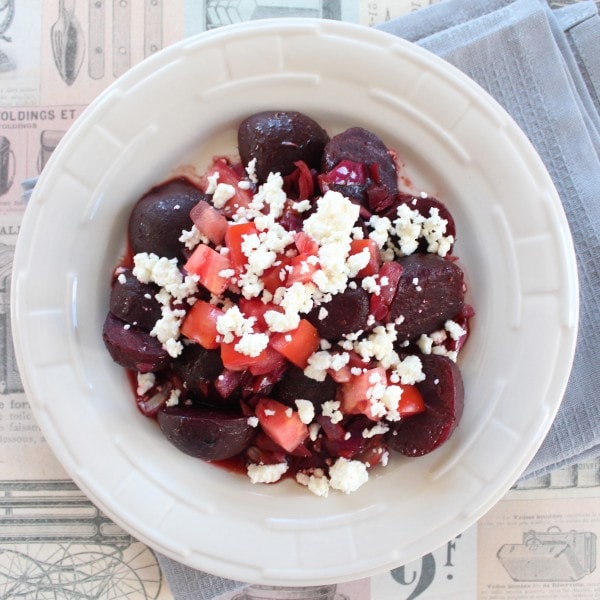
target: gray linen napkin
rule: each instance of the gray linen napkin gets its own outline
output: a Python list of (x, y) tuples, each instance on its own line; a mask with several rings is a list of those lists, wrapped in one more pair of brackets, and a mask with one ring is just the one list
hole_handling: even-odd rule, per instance
[[(547, 438), (523, 476), (530, 477), (600, 454), (600, 309), (600, 52), (600, 23), (594, 2), (584, 2), (552, 12), (543, 0), (448, 0), (382, 25), (382, 29), (417, 43), (452, 63), (473, 78), (503, 105), (529, 137), (548, 168), (565, 207), (577, 251), (581, 293), (580, 331), (573, 370), (562, 406)], [(176, 600), (187, 600), (212, 598), (243, 584), (218, 578), (190, 569), (160, 555), (159, 560)]]

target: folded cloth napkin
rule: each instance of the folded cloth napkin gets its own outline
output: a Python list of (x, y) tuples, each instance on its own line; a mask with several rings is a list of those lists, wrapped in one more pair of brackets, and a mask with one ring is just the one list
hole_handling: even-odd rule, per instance
[[(594, 2), (582, 2), (552, 11), (544, 0), (447, 0), (387, 23), (381, 29), (416, 43), (447, 60), (474, 79), (505, 107), (533, 143), (549, 171), (564, 205), (576, 248), (580, 281), (580, 330), (573, 369), (562, 405), (549, 434), (523, 476), (532, 477), (600, 454), (600, 213), (600, 52), (600, 21)], [(176, 600), (214, 598), (244, 584), (226, 580), (188, 568), (160, 555), (159, 561)]]

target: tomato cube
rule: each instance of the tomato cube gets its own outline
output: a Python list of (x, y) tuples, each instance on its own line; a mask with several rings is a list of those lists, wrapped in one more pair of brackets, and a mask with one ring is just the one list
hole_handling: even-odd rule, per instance
[(186, 316), (181, 326), (181, 333), (186, 337), (195, 341), (206, 349), (214, 349), (218, 348), (220, 344), (218, 340), (219, 336), (217, 329), (217, 319), (225, 313), (222, 310), (204, 301), (198, 300), (192, 307)]
[(283, 257), (276, 260), (276, 265), (266, 270), (261, 277), (264, 289), (273, 294), (274, 294), (277, 288), (285, 286), (287, 280), (290, 261), (289, 257)]
[(307, 366), (309, 357), (319, 348), (320, 341), (318, 331), (310, 322), (305, 319), (301, 319), (299, 325), (296, 329), (289, 332), (281, 333), (276, 333), (271, 336), (271, 346), (296, 366), (303, 369)]
[(311, 283), (313, 275), (320, 267), (318, 261), (314, 260), (315, 256), (310, 254), (301, 254), (290, 259), (289, 268), (289, 273), (286, 280), (286, 287), (289, 287), (297, 282), (304, 283)]
[(252, 221), (245, 223), (236, 223), (228, 226), (225, 236), (225, 243), (230, 252), (228, 257), (234, 269), (239, 272), (243, 270), (247, 264), (248, 260), (242, 249), (242, 245), (247, 235), (258, 234), (258, 230)]
[(224, 239), (228, 224), (226, 217), (214, 207), (204, 200), (200, 200), (190, 211), (190, 217), (194, 223), (199, 232), (204, 235), (215, 245), (221, 245)]
[(357, 239), (351, 241), (350, 250), (350, 255), (354, 255), (359, 254), (366, 249), (369, 254), (369, 262), (365, 267), (358, 272), (357, 276), (361, 278), (374, 275), (378, 273), (380, 269), (380, 256), (379, 249), (375, 241), (370, 239)]
[(399, 403), (398, 410), (401, 417), (405, 417), (424, 412), (426, 408), (425, 402), (423, 397), (416, 385), (406, 385), (400, 384), (402, 391)]
[(291, 408), (277, 401), (267, 398), (262, 398), (258, 401), (255, 412), (263, 431), (267, 435), (277, 444), (288, 452), (293, 452), (308, 436), (309, 432), (307, 426), (302, 422), (298, 413)]
[(381, 418), (373, 413), (370, 396), (373, 386), (382, 384), (387, 386), (387, 379), (386, 370), (380, 366), (372, 369), (369, 369), (359, 375), (353, 376), (350, 381), (341, 385), (341, 408), (343, 413), (350, 414), (364, 414), (369, 418), (373, 420), (378, 420)]
[(200, 283), (211, 292), (216, 295), (222, 294), (229, 285), (231, 277), (224, 272), (231, 270), (231, 264), (228, 258), (220, 254), (210, 247), (204, 244), (199, 244), (194, 251), (185, 264), (184, 268), (188, 273), (198, 275)]
[(244, 178), (243, 175), (237, 172), (227, 159), (219, 157), (215, 160), (207, 174), (207, 178), (218, 174), (217, 183), (227, 184), (232, 186), (235, 191), (234, 195), (225, 204), (222, 209), (226, 217), (231, 217), (241, 207), (246, 207), (252, 202), (252, 191), (240, 188), (238, 184)]
[(311, 254), (316, 255), (318, 254), (319, 246), (318, 244), (311, 236), (304, 232), (296, 232), (294, 236), (294, 242), (300, 254)]

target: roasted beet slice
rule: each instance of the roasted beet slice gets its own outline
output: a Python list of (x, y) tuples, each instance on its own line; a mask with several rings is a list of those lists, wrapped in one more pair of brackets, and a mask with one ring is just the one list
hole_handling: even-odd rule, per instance
[(241, 159), (245, 166), (252, 160), (256, 159), (255, 171), (259, 181), (264, 183), (270, 172), (278, 172), (283, 176), (290, 174), (296, 168), (294, 162), (303, 161), (311, 168), (317, 168), (320, 163), (323, 149), (330, 138), (317, 122), (302, 113), (291, 111), (265, 111), (250, 116), (241, 123), (238, 129), (238, 146)]
[(159, 292), (159, 287), (154, 284), (146, 284), (139, 282), (129, 269), (123, 269), (115, 280), (111, 291), (109, 308), (112, 314), (125, 322), (139, 327), (148, 331), (153, 328), (157, 320), (161, 318), (161, 306), (154, 296)]
[(314, 307), (306, 317), (319, 332), (320, 337), (332, 341), (340, 340), (346, 334), (366, 329), (370, 310), (370, 294), (359, 286), (355, 289), (347, 288), (344, 292), (333, 295), (331, 302)]
[(161, 370), (170, 364), (171, 358), (157, 339), (151, 336), (148, 332), (124, 322), (109, 313), (106, 318), (103, 329), (103, 340), (113, 360), (120, 365), (128, 369), (136, 370), (143, 373)]
[(201, 409), (184, 406), (166, 407), (158, 412), (158, 422), (162, 432), (171, 443), (184, 453), (207, 461), (227, 459), (238, 454), (247, 448), (255, 434), (255, 429), (248, 424), (248, 418), (240, 413)]
[(438, 355), (423, 355), (421, 358), (426, 379), (417, 384), (426, 404), (426, 411), (407, 418), (392, 425), (390, 431), (386, 436), (389, 447), (407, 456), (420, 456), (431, 452), (447, 440), (456, 428), (463, 413), (464, 397), (463, 382), (459, 368), (451, 359)]
[(391, 205), (398, 190), (396, 164), (393, 157), (384, 143), (375, 133), (359, 127), (353, 127), (332, 137), (324, 149), (321, 169), (327, 180), (327, 172), (335, 176), (335, 168), (345, 161), (364, 166), (364, 183), (360, 182), (360, 177), (352, 178), (346, 183), (332, 183), (327, 186), (378, 212)]
[(456, 262), (431, 254), (414, 254), (397, 260), (402, 267), (402, 271), (396, 294), (391, 304), (389, 317), (393, 322), (403, 316), (403, 321), (396, 326), (399, 341), (410, 340), (422, 334), (430, 333), (443, 326), (446, 320), (450, 319), (460, 312), (464, 304), (464, 291), (463, 272)]
[(324, 402), (335, 399), (337, 389), (337, 385), (331, 377), (327, 376), (325, 380), (321, 382), (315, 380), (304, 375), (303, 370), (294, 366), (290, 366), (274, 389), (272, 395), (273, 398), (289, 406), (296, 407), (295, 400), (299, 399), (310, 400), (317, 408)]
[[(432, 216), (432, 209), (437, 212), (440, 218), (446, 221), (446, 229), (444, 235), (456, 238), (456, 226), (453, 216), (443, 202), (434, 197), (428, 196), (424, 197), (411, 195), (403, 192), (399, 192), (396, 197), (394, 204), (382, 214), (393, 221), (398, 217), (397, 210), (400, 205), (407, 205), (412, 209), (418, 211), (423, 217), (428, 218)], [(419, 246), (417, 252), (423, 253), (428, 252), (428, 243), (423, 237), (419, 242)]]
[(223, 371), (223, 364), (218, 350), (208, 350), (197, 344), (190, 344), (185, 346), (181, 354), (173, 364), (173, 370), (181, 379), (187, 389), (193, 393), (199, 393), (206, 397), (210, 395), (214, 383), (217, 378)]
[(161, 257), (174, 258), (180, 257), (183, 246), (179, 239), (183, 230), (190, 230), (192, 226), (190, 211), (200, 200), (206, 199), (205, 194), (198, 188), (186, 179), (180, 178), (171, 180), (152, 189), (137, 202), (132, 211), (129, 223), (129, 238), (132, 250), (134, 254), (141, 252), (154, 253)]

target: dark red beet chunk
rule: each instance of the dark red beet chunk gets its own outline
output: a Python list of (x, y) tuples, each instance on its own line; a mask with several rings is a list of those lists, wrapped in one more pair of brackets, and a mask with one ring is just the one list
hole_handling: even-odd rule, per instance
[(129, 238), (132, 250), (134, 254), (142, 252), (155, 253), (160, 257), (175, 258), (180, 257), (184, 247), (179, 240), (182, 230), (190, 230), (192, 226), (192, 221), (189, 215), (191, 210), (199, 201), (207, 198), (203, 192), (186, 179), (178, 178), (154, 188), (140, 199), (133, 208), (129, 223)]
[(211, 396), (214, 389), (214, 383), (223, 370), (223, 364), (221, 360), (219, 351), (215, 350), (208, 350), (197, 344), (191, 344), (184, 347), (182, 353), (173, 364), (173, 370), (181, 379), (187, 390), (194, 394), (199, 394), (203, 397), (207, 398)]
[[(437, 209), (439, 216), (447, 222), (445, 236), (452, 236), (456, 239), (456, 228), (454, 218), (446, 206), (439, 200), (433, 197), (428, 196), (424, 198), (419, 196), (415, 196), (403, 192), (399, 192), (393, 205), (382, 214), (393, 221), (397, 218), (397, 207), (403, 204), (408, 205), (411, 209), (416, 210), (425, 218), (430, 218), (432, 209)], [(417, 251), (423, 253), (427, 252), (427, 243), (425, 239), (421, 239)]]
[(464, 392), (462, 377), (458, 367), (450, 358), (437, 355), (423, 355), (421, 358), (426, 379), (417, 384), (426, 404), (426, 411), (402, 420), (392, 425), (391, 429), (386, 438), (390, 448), (410, 457), (421, 456), (434, 450), (447, 440), (456, 428), (463, 412)]
[(295, 400), (298, 399), (310, 400), (316, 407), (320, 407), (323, 402), (335, 399), (337, 389), (337, 385), (329, 375), (322, 383), (304, 375), (303, 370), (294, 366), (292, 366), (287, 369), (282, 378), (273, 390), (273, 396), (272, 397), (296, 409)]
[(158, 412), (158, 422), (161, 430), (169, 441), (184, 453), (207, 461), (227, 459), (240, 453), (249, 445), (255, 434), (255, 429), (248, 424), (248, 418), (240, 413), (234, 413), (212, 410), (205, 410), (182, 406), (164, 408)]
[(295, 162), (302, 161), (310, 168), (317, 168), (320, 163), (323, 149), (330, 136), (313, 120), (302, 113), (291, 111), (265, 111), (251, 116), (242, 122), (238, 130), (238, 146), (241, 159), (246, 166), (252, 159), (256, 159), (255, 171), (259, 181), (264, 183), (270, 172), (278, 172), (284, 177), (296, 169)]
[(333, 137), (325, 147), (321, 166), (321, 170), (325, 173), (331, 173), (342, 161), (349, 161), (365, 165), (365, 183), (331, 184), (328, 187), (337, 191), (378, 212), (391, 205), (398, 190), (397, 183), (397, 171), (395, 162), (387, 147), (377, 135), (365, 129), (358, 127), (353, 127)]
[[(110, 313), (129, 324), (138, 326), (142, 329), (149, 331), (153, 328), (157, 320), (161, 318), (161, 307), (155, 296), (159, 291), (159, 287), (154, 284), (145, 284), (138, 281), (132, 274), (131, 270), (127, 269), (123, 271), (112, 287), (110, 299)], [(120, 282), (124, 275), (126, 281)]]
[[(333, 295), (331, 302), (315, 307), (306, 317), (318, 331), (321, 337), (331, 341), (338, 341), (346, 334), (366, 329), (370, 310), (370, 294), (359, 286), (355, 289), (347, 288), (344, 292)], [(323, 319), (318, 318), (323, 307), (327, 312)]]
[(432, 254), (414, 254), (397, 260), (403, 268), (396, 294), (390, 308), (390, 320), (397, 320), (401, 315), (405, 319), (396, 327), (399, 341), (413, 339), (422, 334), (430, 333), (443, 326), (446, 320), (450, 319), (460, 312), (464, 304), (464, 290), (463, 273), (460, 267), (454, 262)]
[(109, 313), (105, 321), (103, 329), (103, 340), (113, 360), (120, 365), (128, 369), (136, 370), (142, 373), (161, 370), (170, 364), (171, 358), (158, 340), (142, 329), (125, 323)]

